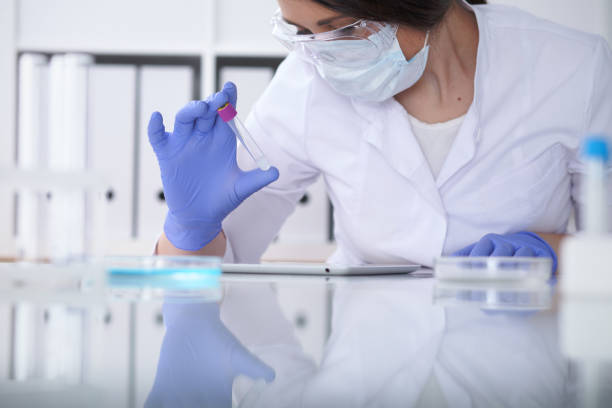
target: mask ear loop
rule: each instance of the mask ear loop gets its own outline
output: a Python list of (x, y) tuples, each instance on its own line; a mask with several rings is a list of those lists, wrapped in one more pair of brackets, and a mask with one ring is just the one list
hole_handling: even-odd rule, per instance
[(429, 46), (428, 41), (429, 43), (430, 30), (428, 30), (426, 34), (426, 36), (424, 46), (423, 48), (425, 48), (428, 44)]

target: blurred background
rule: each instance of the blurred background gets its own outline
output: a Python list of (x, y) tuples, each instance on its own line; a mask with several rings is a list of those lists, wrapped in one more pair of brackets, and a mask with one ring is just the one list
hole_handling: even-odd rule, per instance
[[(270, 18), (277, 6), (276, 0), (173, 0), (92, 1), (88, 0), (3, 0), (0, 7), (0, 157), (0, 169), (14, 168), (35, 169), (42, 178), (48, 169), (90, 170), (102, 176), (106, 232), (98, 237), (108, 254), (150, 254), (162, 227), (165, 210), (164, 197), (156, 161), (147, 140), (146, 125), (151, 112), (158, 110), (163, 114), (167, 129), (172, 129), (174, 113), (189, 100), (206, 97), (228, 80), (235, 81), (239, 90), (238, 114), (244, 119), (286, 55), (285, 51), (270, 35)], [(333, 251), (333, 229), (330, 205), (320, 181), (311, 187), (264, 257), (270, 259), (323, 259)], [(0, 196), (0, 257), (43, 255), (52, 250), (37, 238), (36, 227), (44, 217), (45, 200), (51, 200), (51, 194), (42, 194), (34, 207), (17, 193), (4, 190)], [(517, 6), (547, 19), (612, 39), (612, 2), (608, 0), (488, 0), (492, 3)]]

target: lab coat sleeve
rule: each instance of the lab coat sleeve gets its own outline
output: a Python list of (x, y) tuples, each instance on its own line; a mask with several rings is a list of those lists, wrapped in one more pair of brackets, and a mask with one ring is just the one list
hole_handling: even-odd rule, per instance
[[(582, 136), (586, 136), (595, 134), (604, 135), (612, 142), (612, 53), (610, 47), (604, 39), (599, 39), (595, 46), (591, 68), (587, 74), (590, 75), (590, 98), (586, 108), (584, 130)], [(572, 176), (572, 196), (576, 213), (576, 224), (579, 230), (582, 226), (582, 221), (580, 216), (584, 203), (582, 192), (582, 177), (585, 172), (585, 168), (580, 158), (580, 149), (576, 149), (575, 156), (570, 164), (569, 170)], [(612, 231), (612, 165), (608, 169), (608, 228)]]
[(233, 250), (231, 246), (231, 242), (228, 240), (226, 240), (226, 248), (225, 253), (223, 258), (223, 262), (226, 263), (230, 263), (234, 262), (234, 257)]
[[(278, 180), (252, 195), (227, 217), (223, 223), (223, 228), (229, 245), (224, 260), (228, 262), (245, 263), (256, 263), (278, 232), (286, 218), (292, 213), (298, 201), (304, 194), (307, 187), (317, 180), (320, 171), (311, 163), (307, 150), (308, 127), (307, 112), (314, 72), (310, 65), (290, 55), (281, 65), (272, 81), (255, 106), (245, 124), (258, 145), (267, 157), (271, 165), (277, 167), (280, 175)], [(238, 146), (238, 164), (244, 171), (255, 167), (253, 161), (243, 147)]]

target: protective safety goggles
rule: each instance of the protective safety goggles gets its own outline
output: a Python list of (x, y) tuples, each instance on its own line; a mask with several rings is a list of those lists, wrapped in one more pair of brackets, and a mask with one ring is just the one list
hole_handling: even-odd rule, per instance
[(284, 20), (280, 8), (274, 14), (271, 21), (272, 27), (272, 33), (289, 51), (296, 51), (316, 63), (321, 63), (345, 65), (349, 65), (362, 63), (377, 59), (390, 47), (394, 40), (398, 26), (394, 25), (361, 19), (343, 27), (327, 32), (312, 34), (298, 34), (298, 27), (288, 23)]

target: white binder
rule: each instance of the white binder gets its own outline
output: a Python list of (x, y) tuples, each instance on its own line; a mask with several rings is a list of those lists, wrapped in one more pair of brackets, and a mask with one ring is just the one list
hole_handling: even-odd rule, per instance
[(323, 245), (328, 242), (329, 228), (329, 204), (326, 192), (324, 180), (321, 176), (319, 179), (308, 188), (302, 200), (298, 203), (294, 212), (289, 216), (278, 234), (277, 244), (302, 245)]
[[(19, 60), (19, 95), (18, 118), (18, 155), (17, 159), (19, 168), (25, 170), (31, 170), (44, 169), (46, 162), (45, 158), (47, 126), (46, 114), (48, 62), (46, 56), (39, 54), (23, 54)], [(45, 256), (43, 237), (39, 234), (44, 228), (45, 217), (44, 213), (45, 199), (44, 194), (28, 188), (24, 186), (18, 193), (17, 226), (17, 249), (19, 258), (33, 259)]]
[(106, 247), (111, 252), (118, 252), (132, 238), (134, 171), (134, 145), (135, 141), (134, 134), (136, 122), (136, 67), (128, 65), (95, 65), (90, 68), (88, 92), (89, 109), (88, 126), (88, 146), (89, 168), (101, 176), (108, 183), (104, 195), (107, 223), (106, 234), (108, 241)]
[(150, 242), (154, 242), (161, 232), (167, 209), (166, 203), (163, 199), (163, 188), (157, 160), (148, 140), (147, 130), (148, 122), (152, 113), (157, 110), (163, 115), (165, 128), (168, 132), (172, 131), (174, 124), (174, 117), (181, 108), (192, 99), (193, 70), (189, 67), (153, 66), (143, 66), (140, 75), (140, 108), (138, 174), (137, 234), (138, 238)]
[[(87, 145), (87, 92), (88, 68), (93, 60), (91, 56), (80, 54), (67, 54), (65, 55), (54, 55), (51, 60), (50, 73), (48, 160), (50, 170), (62, 171), (81, 172), (86, 169)], [(86, 249), (86, 232), (85, 227), (86, 206), (84, 193), (77, 191), (68, 191), (62, 192), (54, 191), (49, 206), (49, 236), (45, 237), (49, 245), (49, 251), (52, 256), (60, 258), (65, 256), (85, 254)]]

